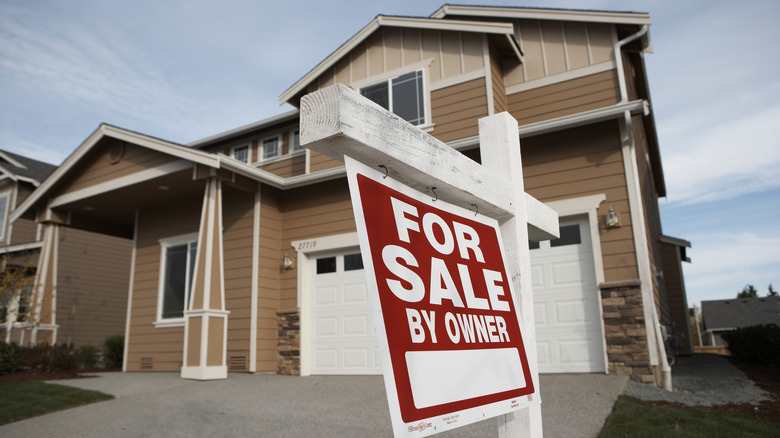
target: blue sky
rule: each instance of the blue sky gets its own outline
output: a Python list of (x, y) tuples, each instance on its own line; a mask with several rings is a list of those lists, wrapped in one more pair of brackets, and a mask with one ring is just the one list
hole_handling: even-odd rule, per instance
[[(0, 0), (0, 148), (59, 165), (102, 121), (179, 143), (186, 143), (290, 110), (277, 104), (279, 95), (378, 14), (427, 16), (441, 6), (442, 0), (312, 1), (75, 0), (61, 1)], [(780, 2), (772, 0), (710, 1), (701, 0), (649, 1), (614, 0), (548, 1), (531, 0), (518, 2), (468, 0), (464, 4), (481, 4), (649, 12), (653, 22), (649, 32), (654, 51), (645, 57), (669, 196), (660, 201), (664, 234), (692, 241), (691, 264), (684, 265), (689, 303), (733, 297), (748, 282), (764, 294), (770, 281), (780, 289), (780, 98), (780, 59), (775, 52), (780, 45)]]

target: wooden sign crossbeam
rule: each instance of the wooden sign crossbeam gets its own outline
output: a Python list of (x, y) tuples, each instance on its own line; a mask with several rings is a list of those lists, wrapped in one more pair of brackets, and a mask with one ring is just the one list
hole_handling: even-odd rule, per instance
[[(391, 177), (423, 193), (436, 186), (435, 194), (442, 200), (468, 208), (474, 203), (480, 213), (502, 222), (514, 215), (516, 198), (510, 181), (465, 156), (461, 153), (375, 104), (343, 84), (337, 84), (305, 96), (301, 101), (301, 124), (300, 135), (301, 145), (343, 162), (346, 155), (375, 168), (380, 165), (385, 165)], [(528, 220), (528, 238), (535, 241), (548, 240), (558, 236), (557, 213), (531, 196), (524, 193)]]

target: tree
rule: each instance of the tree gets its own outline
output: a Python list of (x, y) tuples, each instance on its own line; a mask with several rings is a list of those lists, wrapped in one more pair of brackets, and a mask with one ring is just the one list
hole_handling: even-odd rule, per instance
[(777, 291), (774, 290), (772, 284), (770, 283), (768, 287), (768, 292), (767, 297), (776, 297), (780, 296)]
[(758, 297), (758, 293), (754, 286), (750, 284), (748, 284), (738, 293), (737, 298), (754, 298)]

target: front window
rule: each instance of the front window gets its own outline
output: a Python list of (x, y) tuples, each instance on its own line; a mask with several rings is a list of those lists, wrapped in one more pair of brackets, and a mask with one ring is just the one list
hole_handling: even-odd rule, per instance
[(163, 254), (161, 278), (160, 320), (184, 318), (184, 311), (188, 307), (191, 290), (197, 249), (197, 240), (191, 240), (185, 242), (163, 243)]
[(262, 159), (265, 160), (277, 157), (280, 155), (280, 146), (278, 137), (275, 137), (262, 140), (262, 148), (261, 146), (262, 154)]
[(425, 112), (422, 69), (411, 72), (394, 77), (382, 82), (361, 88), (359, 93), (414, 125), (421, 125), (425, 123)]
[(249, 163), (249, 148), (247, 145), (245, 145), (233, 148), (232, 154), (234, 159), (241, 161), (245, 163)]

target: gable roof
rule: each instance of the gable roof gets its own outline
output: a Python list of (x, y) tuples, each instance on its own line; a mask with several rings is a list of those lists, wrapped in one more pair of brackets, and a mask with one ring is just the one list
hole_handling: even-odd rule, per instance
[(727, 300), (702, 301), (702, 311), (705, 324), (708, 330), (725, 330), (745, 327), (762, 324), (773, 324), (780, 325), (780, 297), (762, 297), (760, 298), (742, 298)]
[(0, 150), (0, 172), (15, 180), (20, 179), (37, 186), (43, 181), (55, 170), (57, 166), (46, 163), (26, 157), (4, 150)]
[(344, 56), (360, 44), (381, 27), (400, 27), (418, 29), (444, 30), (466, 32), (478, 32), (499, 35), (505, 35), (519, 57), (521, 53), (514, 38), (514, 26), (510, 23), (505, 23), (481, 21), (442, 20), (433, 18), (407, 17), (379, 15), (349, 39), (283, 93), (278, 100), (280, 105), (291, 101), (304, 91), (309, 84), (335, 64)]

